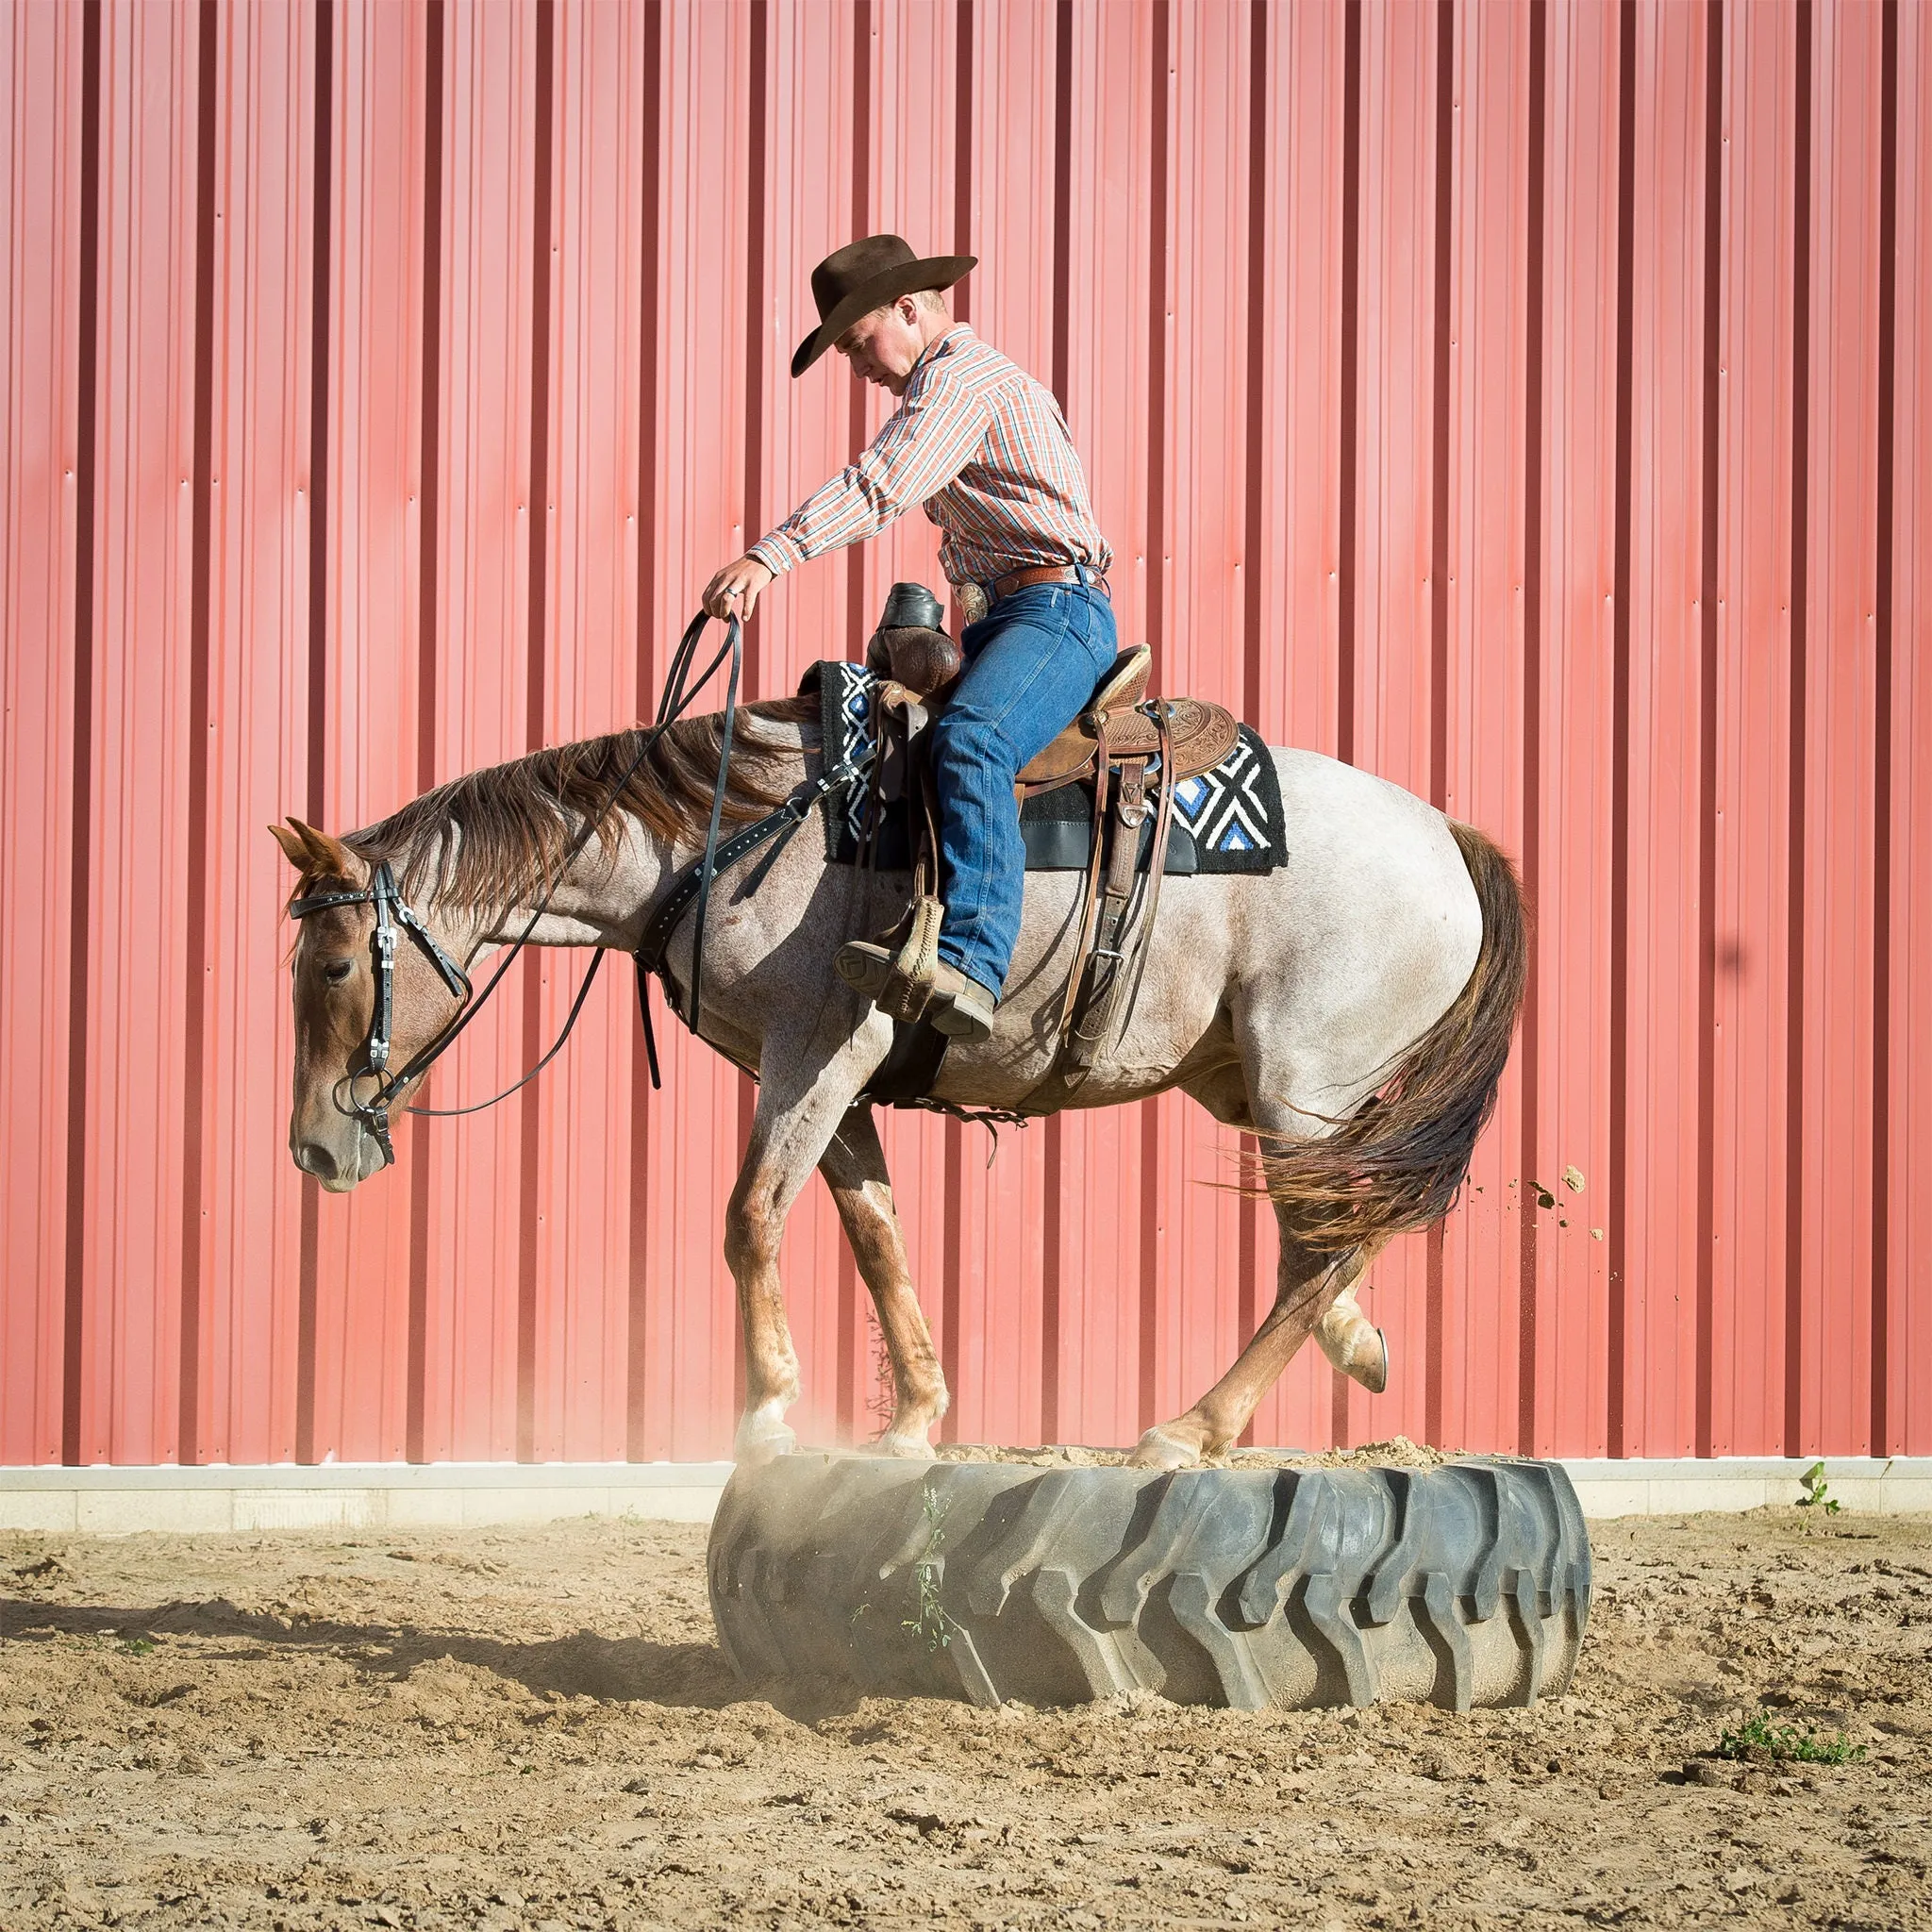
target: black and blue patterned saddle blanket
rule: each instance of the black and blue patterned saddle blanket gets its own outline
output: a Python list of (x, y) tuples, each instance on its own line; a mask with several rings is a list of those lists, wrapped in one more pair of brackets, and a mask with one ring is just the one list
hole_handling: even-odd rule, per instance
[[(1257, 874), (1278, 868), (1287, 858), (1283, 808), (1274, 761), (1258, 735), (1243, 724), (1233, 750), (1212, 770), (1182, 781), (1175, 791), (1165, 867), (1168, 874)], [(1027, 871), (1086, 870), (1091, 848), (1092, 786), (1077, 781), (1026, 798), (1020, 812)], [(860, 664), (826, 660), (816, 667), (824, 757), (831, 764), (870, 752), (875, 675)], [(824, 802), (828, 863), (854, 864), (862, 849), (871, 802), (868, 786), (860, 782), (828, 795)], [(908, 806), (902, 800), (884, 805), (874, 862), (884, 871), (908, 870), (912, 861)], [(1147, 772), (1150, 803), (1158, 800), (1160, 768), (1155, 759)], [(1141, 837), (1151, 842), (1153, 828), (1151, 810)]]

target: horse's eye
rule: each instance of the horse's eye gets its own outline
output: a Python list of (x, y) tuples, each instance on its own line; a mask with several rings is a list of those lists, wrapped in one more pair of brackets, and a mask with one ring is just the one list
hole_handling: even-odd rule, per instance
[(354, 960), (345, 958), (329, 960), (324, 967), (325, 977), (331, 984), (340, 984), (345, 981), (354, 970)]

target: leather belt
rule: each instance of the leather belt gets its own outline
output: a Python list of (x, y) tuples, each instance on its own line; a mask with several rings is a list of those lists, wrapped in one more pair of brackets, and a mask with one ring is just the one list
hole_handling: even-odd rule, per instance
[(1048, 585), (1090, 584), (1110, 597), (1110, 591), (1105, 577), (1085, 565), (1031, 566), (996, 577), (989, 586), (971, 581), (952, 583), (951, 589), (968, 624), (983, 620), (994, 603), (1024, 589)]

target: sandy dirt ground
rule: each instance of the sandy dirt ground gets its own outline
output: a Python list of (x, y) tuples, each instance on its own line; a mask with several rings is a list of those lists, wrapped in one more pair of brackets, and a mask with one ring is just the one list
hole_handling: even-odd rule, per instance
[[(1932, 1927), (1932, 1521), (1790, 1510), (1594, 1524), (1598, 1601), (1572, 1691), (1535, 1709), (1456, 1715), (1407, 1705), (1353, 1712), (1245, 1714), (1141, 1701), (1050, 1711), (877, 1700), (787, 1710), (744, 1695), (714, 1644), (704, 1593), (701, 1529), (615, 1521), (462, 1533), (291, 1532), (225, 1537), (0, 1538), (0, 1926), (172, 1926), (1290, 1925), (1326, 1928), (1732, 1924)], [(1758, 1707), (1850, 1736), (1866, 1757), (1843, 1767), (1744, 1768), (1708, 1756), (1724, 1728)]]

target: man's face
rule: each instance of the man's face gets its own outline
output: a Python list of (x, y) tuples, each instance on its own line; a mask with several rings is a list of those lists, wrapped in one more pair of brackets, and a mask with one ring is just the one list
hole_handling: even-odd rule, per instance
[(921, 311), (908, 296), (896, 304), (869, 312), (849, 327), (835, 344), (859, 379), (882, 387), (896, 397), (903, 392), (907, 380), (925, 345), (915, 319)]

